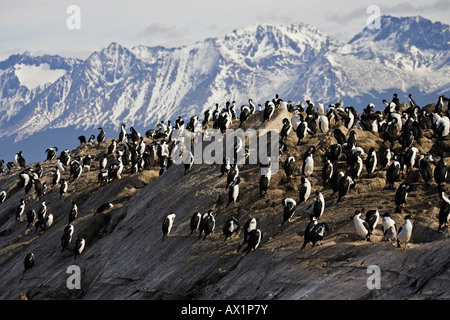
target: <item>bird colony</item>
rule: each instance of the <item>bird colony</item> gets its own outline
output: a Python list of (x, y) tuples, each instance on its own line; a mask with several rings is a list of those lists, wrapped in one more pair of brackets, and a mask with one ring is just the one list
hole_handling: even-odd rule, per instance
[[(19, 151), (11, 162), (1, 161), (0, 172), (3, 177), (14, 175), (18, 184), (8, 190), (0, 190), (0, 211), (14, 194), (21, 194), (19, 203), (1, 215), (13, 216), (17, 224), (24, 223), (35, 233), (44, 233), (54, 225), (56, 202), (71, 199), (71, 207), (57, 218), (68, 221), (60, 231), (62, 252), (72, 251), (74, 261), (89, 249), (89, 241), (77, 232), (75, 221), (86, 214), (76, 203), (72, 186), (84, 176), (95, 175), (95, 180), (88, 180), (99, 187), (114, 184), (127, 176), (139, 174), (154, 169), (158, 179), (174, 166), (174, 156), (186, 155), (183, 174), (179, 179), (189, 179), (196, 165), (188, 145), (199, 139), (204, 139), (208, 129), (217, 129), (224, 135), (232, 128), (276, 129), (278, 134), (276, 159), (282, 170), (273, 171), (273, 161), (257, 164), (259, 174), (250, 181), (241, 174), (253, 150), (249, 148), (248, 141), (238, 141), (231, 157), (223, 157), (221, 163), (211, 164), (218, 168), (217, 175), (225, 187), (222, 195), (226, 198), (220, 210), (230, 215), (225, 219), (217, 219), (219, 208), (211, 208), (204, 212), (162, 212), (163, 218), (155, 223), (162, 225), (161, 240), (164, 245), (174, 233), (196, 234), (199, 240), (206, 241), (215, 233), (222, 233), (225, 240), (241, 236), (245, 255), (271, 243), (264, 241), (266, 234), (272, 233), (257, 215), (247, 212), (246, 220), (239, 219), (247, 208), (234, 209), (241, 204), (266, 199), (277, 200), (274, 209), (276, 216), (270, 223), (282, 234), (288, 227), (303, 224), (304, 228), (295, 227), (301, 242), (297, 250), (306, 250), (326, 243), (327, 237), (339, 223), (351, 223), (350, 237), (356, 242), (390, 243), (393, 250), (407, 249), (414, 237), (414, 223), (416, 212), (408, 206), (408, 196), (421, 193), (423, 197), (439, 195), (439, 214), (434, 218), (438, 226), (434, 232), (448, 234), (450, 203), (446, 193), (447, 170), (445, 144), (450, 135), (448, 99), (441, 95), (437, 102), (423, 107), (416, 105), (411, 95), (402, 103), (395, 93), (391, 101), (383, 100), (381, 108), (369, 103), (359, 114), (353, 106), (345, 106), (343, 100), (327, 105), (307, 100), (297, 103), (284, 100), (277, 95), (270, 101), (258, 105), (250, 99), (237, 110), (235, 100), (205, 111), (202, 119), (197, 114), (185, 122), (180, 116), (173, 122), (163, 121), (143, 134), (122, 124), (119, 132), (105, 132), (99, 126), (97, 135), (77, 137), (86, 152), (81, 156), (75, 156), (73, 151), (49, 147), (46, 151), (47, 157), (43, 163), (27, 164), (25, 160), (26, 152)], [(337, 220), (336, 214), (353, 196), (368, 189), (381, 190), (385, 201), (376, 202), (379, 206), (367, 207), (365, 201), (352, 202), (353, 212), (344, 219)], [(117, 200), (112, 196), (100, 205), (91, 209), (92, 217), (106, 215), (115, 209)], [(24, 258), (24, 272), (32, 268), (39, 258), (30, 251)], [(177, 221), (181, 215), (189, 215), (189, 230), (176, 229)], [(244, 152), (246, 162), (238, 163), (236, 156), (238, 150)], [(53, 193), (58, 195), (49, 204), (46, 198)], [(248, 191), (250, 185), (258, 190), (257, 195)], [(44, 174), (44, 162), (51, 173)], [(284, 191), (273, 194), (274, 189)]]

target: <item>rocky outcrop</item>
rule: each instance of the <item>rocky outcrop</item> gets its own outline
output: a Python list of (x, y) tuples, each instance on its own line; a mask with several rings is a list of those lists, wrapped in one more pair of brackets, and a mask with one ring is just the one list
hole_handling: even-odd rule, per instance
[[(41, 162), (50, 190), (44, 197), (50, 212), (55, 216), (54, 223), (49, 229), (37, 231), (25, 221), (16, 222), (12, 213), (25, 191), (17, 187), (19, 169), (0, 177), (1, 188), (8, 190), (8, 198), (0, 207), (0, 269), (2, 274), (0, 300), (18, 299), (23, 292), (31, 300), (55, 299), (120, 300), (163, 299), (219, 300), (274, 299), (285, 300), (308, 299), (450, 299), (449, 242), (447, 227), (437, 233), (440, 200), (434, 180), (428, 188), (413, 169), (402, 180), (411, 179), (414, 187), (407, 200), (407, 207), (400, 213), (395, 213), (394, 190), (387, 189), (384, 169), (378, 168), (374, 176), (368, 177), (365, 170), (348, 197), (339, 202), (329, 185), (322, 186), (321, 173), (324, 152), (333, 140), (332, 134), (315, 134), (298, 147), (295, 132), (291, 132), (287, 140), (288, 150), (280, 159), (280, 163), (288, 156), (294, 156), (298, 168), (290, 182), (281, 168), (271, 179), (267, 196), (259, 193), (259, 165), (248, 164), (240, 166), (240, 195), (237, 203), (226, 206), (228, 199), (225, 176), (220, 176), (220, 165), (195, 164), (186, 176), (182, 165), (173, 165), (160, 177), (158, 166), (133, 175), (127, 167), (121, 179), (105, 184), (97, 184), (98, 165), (69, 184), (69, 193), (60, 199), (58, 187), (51, 187), (51, 176), (56, 160)], [(397, 248), (395, 244), (383, 241), (379, 224), (369, 242), (358, 239), (352, 219), (355, 209), (377, 209), (382, 214), (389, 211), (399, 227), (407, 213), (413, 217), (413, 234), (407, 250)], [(313, 193), (306, 203), (298, 203), (293, 220), (282, 225), (283, 215), (282, 199), (289, 196), (297, 200), (301, 175), (301, 159), (310, 145), (316, 146), (314, 174), (311, 178)], [(309, 221), (308, 209), (315, 191), (322, 191), (326, 201), (325, 211), (320, 220), (327, 223), (329, 227), (322, 244), (300, 250), (305, 228)], [(216, 222), (215, 231), (204, 240), (195, 233), (190, 235), (189, 221), (194, 212), (205, 213), (212, 209)], [(251, 217), (255, 217), (263, 234), (261, 244), (255, 251), (247, 253), (243, 244), (243, 224)], [(79, 212), (74, 224), (74, 238), (68, 248), (61, 252), (61, 237), (67, 224), (72, 199), (78, 203)], [(359, 144), (366, 152), (373, 145), (377, 151), (384, 141), (375, 133), (356, 130)], [(72, 156), (92, 154), (97, 157), (110, 145), (108, 141), (103, 144), (89, 143), (71, 151)], [(226, 240), (222, 232), (223, 225), (230, 217), (236, 217), (240, 224), (239, 232)], [(73, 264), (80, 268), (81, 289), (68, 289), (67, 281), (71, 275), (67, 268)], [(277, 109), (273, 119), (263, 127), (281, 129), (283, 118), (293, 116), (288, 111)], [(171, 211), (177, 214), (170, 235), (163, 240), (162, 221)], [(86, 248), (76, 260), (73, 253), (74, 240), (79, 237), (86, 238)], [(253, 114), (244, 128), (261, 128), (262, 113)], [(27, 252), (33, 252), (36, 258), (35, 265), (24, 273), (23, 261)], [(374, 266), (380, 275), (380, 289), (368, 288)], [(427, 132), (419, 148), (423, 153), (436, 146)], [(32, 191), (26, 199), (27, 208), (39, 209), (40, 202)], [(113, 201), (114, 207), (100, 214), (94, 214), (99, 205)], [(345, 159), (337, 164), (345, 169)]]

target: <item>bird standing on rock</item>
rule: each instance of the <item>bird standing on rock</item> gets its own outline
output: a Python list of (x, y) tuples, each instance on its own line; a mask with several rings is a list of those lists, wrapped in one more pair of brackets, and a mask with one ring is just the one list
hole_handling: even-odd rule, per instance
[(113, 207), (113, 204), (110, 202), (106, 202), (108, 203), (105, 203), (99, 206), (94, 214), (94, 215), (99, 214), (107, 210), (108, 209)]
[(395, 221), (391, 218), (389, 213), (384, 213), (383, 218), (382, 224), (381, 226), (383, 234), (383, 240), (391, 242), (395, 240), (397, 236), (397, 230)]
[(105, 133), (101, 127), (99, 127), (98, 130), (100, 130), (99, 134), (97, 136), (97, 140), (98, 144), (100, 144), (104, 141), (105, 137)]
[(282, 226), (286, 221), (291, 222), (291, 219), (295, 213), (296, 206), (296, 202), (294, 199), (290, 198), (285, 198), (282, 200), (282, 204), (284, 208)]
[(82, 253), (85, 247), (85, 239), (83, 238), (78, 238), (75, 243), (74, 252), (74, 260)]
[(24, 269), (23, 273), (25, 273), (25, 272), (33, 267), (35, 263), (35, 255), (33, 253), (29, 253), (25, 256), (24, 263)]
[(447, 177), (447, 166), (445, 162), (443, 153), (439, 153), (438, 155), (439, 159), (439, 162), (437, 163), (435, 168), (433, 174), (435, 181), (437, 184), (439, 189), (445, 184)]
[(173, 226), (173, 223), (176, 217), (176, 215), (173, 211), (172, 213), (168, 215), (164, 218), (162, 226), (163, 234), (162, 241), (163, 241), (165, 237), (170, 236), (170, 233)]
[(437, 231), (440, 232), (441, 229), (443, 225), (447, 227), (449, 222), (450, 216), (450, 201), (443, 190), (440, 191), (440, 196), (442, 200), (441, 206), (440, 207), (440, 211), (438, 216), (439, 224)]
[(407, 248), (407, 244), (410, 240), (412, 233), (413, 226), (410, 220), (411, 220), (411, 215), (406, 215), (405, 218), (404, 223), (399, 229), (397, 237), (397, 247), (400, 248), (406, 249)]
[(295, 159), (292, 155), (285, 160), (283, 167), (288, 180), (291, 180), (293, 177), (294, 172), (296, 167), (295, 166)]
[(317, 226), (318, 220), (313, 214), (310, 214), (310, 221), (306, 227), (304, 233), (304, 242), (301, 248), (301, 250), (305, 249), (307, 243), (311, 243), (311, 238), (312, 240), (311, 234), (313, 229), (316, 224)]
[(354, 223), (356, 229), (357, 235), (365, 240), (370, 241), (370, 235), (371, 233), (369, 224), (365, 220), (361, 218), (361, 214), (362, 214), (360, 210), (356, 210), (353, 217)]
[(230, 237), (231, 237), (233, 233), (237, 232), (239, 228), (239, 223), (237, 219), (235, 218), (230, 218), (225, 224), (223, 228), (223, 233), (225, 236), (225, 241)]
[(213, 231), (215, 227), (215, 219), (213, 215), (212, 214), (212, 210), (210, 210), (202, 216), (202, 219), (200, 223), (199, 234), (199, 239), (201, 238), (202, 234), (203, 233), (204, 233), (203, 240), (205, 240), (207, 236), (211, 234)]
[(315, 153), (316, 149), (314, 146), (311, 146), (307, 151), (304, 157), (303, 162), (302, 172), (305, 177), (310, 178), (314, 171), (314, 161), (313, 154)]
[(399, 214), (402, 210), (402, 208), (406, 207), (406, 202), (408, 194), (412, 189), (411, 185), (405, 182), (401, 184), (400, 184), (396, 192), (395, 197), (396, 210), (394, 211)]

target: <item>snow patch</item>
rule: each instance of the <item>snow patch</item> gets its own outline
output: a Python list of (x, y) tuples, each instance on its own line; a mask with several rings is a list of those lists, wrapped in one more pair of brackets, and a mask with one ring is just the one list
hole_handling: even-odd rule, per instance
[(21, 64), (17, 64), (14, 66), (15, 70), (15, 74), (19, 80), (21, 84), (25, 86), (30, 90), (32, 90), (38, 87), (43, 86), (48, 83), (53, 83), (67, 72), (63, 69), (51, 69), (49, 64), (45, 63), (38, 66)]

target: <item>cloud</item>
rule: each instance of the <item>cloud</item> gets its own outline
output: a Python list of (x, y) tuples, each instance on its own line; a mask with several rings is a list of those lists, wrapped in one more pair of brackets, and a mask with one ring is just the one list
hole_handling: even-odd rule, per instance
[(182, 28), (175, 26), (170, 26), (158, 23), (153, 23), (138, 31), (137, 38), (141, 39), (148, 43), (152, 44), (157, 43), (170, 42), (184, 38), (190, 31), (186, 28)]
[[(450, 0), (438, 0), (437, 2), (420, 5), (415, 5), (409, 2), (404, 2), (393, 5), (386, 4), (376, 4), (380, 7), (381, 15), (420, 15), (429, 13), (433, 13), (450, 9)], [(353, 20), (362, 18), (363, 17), (367, 18), (369, 13), (367, 13), (367, 6), (360, 6), (349, 12), (342, 14), (335, 14), (335, 13), (328, 15), (328, 19), (330, 19), (340, 24), (345, 25), (351, 23)]]

